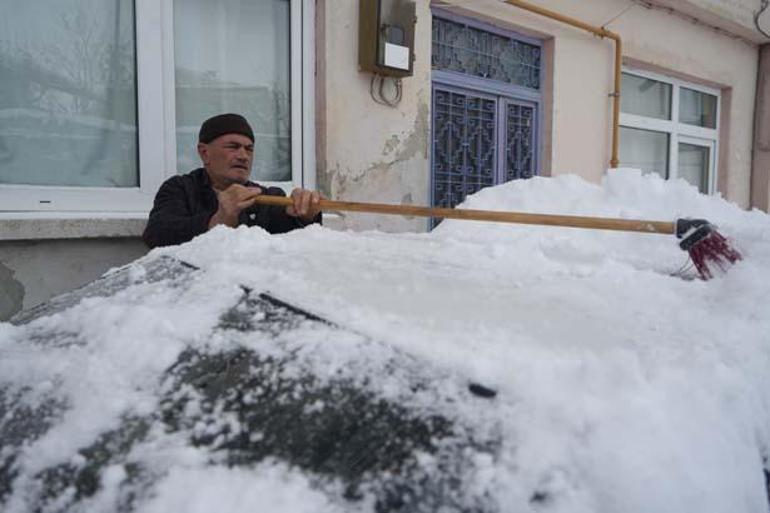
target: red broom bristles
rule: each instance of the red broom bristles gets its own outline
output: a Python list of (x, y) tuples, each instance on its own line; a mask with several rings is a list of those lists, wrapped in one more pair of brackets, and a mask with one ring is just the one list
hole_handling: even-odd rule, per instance
[(742, 259), (741, 254), (729, 244), (728, 240), (716, 230), (711, 230), (708, 234), (689, 248), (688, 252), (700, 276), (704, 281), (715, 277), (711, 269), (718, 268), (720, 272), (725, 272), (729, 266)]

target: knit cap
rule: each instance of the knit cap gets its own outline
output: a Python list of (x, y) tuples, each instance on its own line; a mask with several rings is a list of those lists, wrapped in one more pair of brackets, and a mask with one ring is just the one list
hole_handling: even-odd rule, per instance
[(207, 144), (219, 137), (226, 134), (239, 134), (245, 136), (254, 141), (254, 135), (251, 127), (245, 118), (239, 114), (229, 113), (215, 116), (208, 119), (202, 124), (199, 134), (199, 142)]

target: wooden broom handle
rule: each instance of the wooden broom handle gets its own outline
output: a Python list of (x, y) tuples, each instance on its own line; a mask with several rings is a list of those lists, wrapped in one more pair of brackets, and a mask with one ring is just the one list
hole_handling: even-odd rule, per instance
[[(577, 216), (542, 214), (500, 211), (442, 208), (390, 204), (337, 201), (323, 199), (319, 202), (322, 211), (347, 211), (408, 216), (433, 217), (453, 219), (528, 224), (639, 232), (674, 234), (676, 229), (675, 222)], [(256, 202), (263, 205), (288, 206), (294, 204), (289, 197), (261, 195), (256, 197)]]

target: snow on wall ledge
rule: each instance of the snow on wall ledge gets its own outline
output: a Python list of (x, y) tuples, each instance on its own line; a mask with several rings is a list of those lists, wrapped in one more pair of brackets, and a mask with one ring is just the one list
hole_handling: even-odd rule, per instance
[[(483, 422), (492, 422), (504, 441), (495, 459), (489, 462), (482, 484), (502, 511), (593, 512), (768, 512), (768, 501), (763, 474), (770, 451), (770, 215), (742, 210), (718, 197), (703, 196), (683, 181), (666, 181), (631, 170), (616, 170), (597, 186), (572, 175), (517, 181), (484, 190), (468, 198), (463, 207), (551, 213), (673, 220), (679, 217), (704, 217), (717, 224), (743, 252), (745, 258), (727, 273), (707, 282), (683, 279), (676, 273), (687, 263), (673, 236), (455, 221), (446, 221), (430, 234), (352, 233), (313, 227), (274, 237), (256, 228), (218, 228), (185, 245), (153, 251), (146, 260), (167, 254), (199, 266), (220, 289), (187, 294), (182, 305), (165, 305), (162, 293), (136, 311), (116, 313), (108, 298), (91, 301), (89, 308), (107, 309), (89, 329), (92, 340), (110, 339), (87, 347), (89, 358), (119, 361), (109, 372), (79, 377), (70, 424), (86, 425), (99, 414), (83, 381), (104, 388), (119, 383), (110, 412), (152, 409), (147, 392), (148, 370), (160, 368), (152, 326), (159, 326), (178, 339), (180, 329), (190, 344), (202, 344), (225, 299), (236, 293), (225, 284), (238, 284), (274, 295), (445, 371), (493, 386), (499, 392)], [(198, 490), (196, 510), (249, 511), (255, 503), (231, 498), (259, 493), (266, 504), (283, 504), (282, 511), (326, 511), (326, 499), (293, 470), (266, 464), (249, 469), (207, 471), (191, 452), (161, 480), (158, 493), (138, 511), (171, 511), (184, 502), (186, 489)], [(0, 376), (24, 376), (26, 364), (17, 351), (36, 326), (0, 325)], [(333, 360), (358, 358), (331, 342), (313, 349)], [(171, 362), (185, 347), (178, 343), (162, 346), (162, 361)], [(46, 440), (48, 449), (79, 443), (75, 432), (70, 440)], [(188, 310), (189, 322), (172, 328), (162, 317), (176, 318)], [(532, 490), (548, 490), (547, 499), (533, 501)], [(456, 414), (470, 416), (471, 411), (458, 402)], [(76, 322), (77, 306), (62, 319)], [(126, 317), (132, 324), (114, 324)]]

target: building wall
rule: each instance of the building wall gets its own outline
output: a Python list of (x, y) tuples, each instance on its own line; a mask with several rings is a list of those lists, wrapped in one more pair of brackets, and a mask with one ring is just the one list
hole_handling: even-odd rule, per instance
[(97, 278), (110, 269), (130, 262), (142, 256), (148, 251), (140, 238), (123, 238), (113, 239), (103, 238), (101, 239), (50, 239), (0, 242), (0, 321), (7, 320), (20, 310), (32, 307), (58, 294), (66, 292), (83, 285)]
[[(376, 104), (370, 97), (370, 74), (358, 72), (358, 0), (328, 0), (317, 3), (317, 8), (324, 10), (323, 40), (319, 42), (319, 58), (323, 59), (324, 77), (319, 78), (320, 98), (324, 98), (320, 127), (323, 161), (318, 162), (318, 187), (329, 197), (340, 200), (367, 201), (426, 205), (429, 199), (430, 111), (431, 92), (430, 73), (430, 9), (427, 1), (417, 2), (416, 55), (413, 77), (403, 78), (403, 99), (397, 109)], [(427, 229), (427, 222), (423, 219), (345, 213), (332, 224), (342, 229), (379, 229), (389, 231), (421, 231)]]
[[(622, 0), (594, 0), (587, 2), (576, 0), (533, 0), (534, 4), (559, 12), (596, 26), (604, 26), (622, 37), (624, 62), (719, 88), (730, 107), (719, 146), (728, 150), (720, 168), (718, 188), (723, 195), (743, 207), (750, 205), (752, 133), (758, 50), (754, 44), (665, 10), (647, 8), (642, 5)], [(553, 39), (553, 130), (545, 138), (551, 138), (551, 174), (576, 173), (590, 180), (599, 180), (607, 168), (611, 151), (611, 101), (608, 95), (612, 91), (613, 45), (586, 32), (494, 0), (486, 0), (470, 3), (459, 0), (447, 0), (440, 3), (458, 6), (460, 12), (496, 20), (501, 23)]]
[(757, 84), (757, 98), (754, 140), (754, 155), (752, 185), (752, 206), (768, 211), (770, 206), (770, 44), (765, 44), (761, 47), (760, 58), (760, 68)]
[[(319, 84), (323, 102), (324, 159), (319, 164), (319, 182), (326, 194), (339, 199), (427, 204), (429, 197), (430, 169), (430, 1), (417, 0), (415, 76), (404, 79), (404, 100), (396, 110), (377, 105), (369, 98), (369, 74), (357, 71), (357, 0), (319, 1), (325, 17), (322, 48), (325, 70)], [(718, 191), (744, 208), (750, 205), (751, 162), (758, 51), (756, 44), (723, 28), (693, 22), (692, 13), (748, 34), (751, 9), (749, 0), (704, 0), (674, 3), (677, 8), (687, 4), (691, 14), (674, 11), (662, 0), (653, 8), (626, 0), (529, 0), (535, 4), (617, 32), (623, 37), (625, 62), (721, 89), (724, 107), (730, 108), (722, 119), (721, 151)], [(575, 173), (595, 182), (601, 179), (609, 165), (611, 150), (611, 100), (614, 54), (613, 42), (495, 0), (434, 0), (433, 5), (544, 39), (550, 65), (550, 91), (546, 90), (546, 128), (543, 141), (545, 174)], [(348, 215), (340, 223), (341, 228), (400, 230), (424, 229), (424, 221)], [(726, 18), (720, 16), (738, 4), (742, 9)]]
[(754, 23), (754, 13), (760, 8), (760, 1), (756, 0), (644, 0), (645, 4), (655, 7), (660, 7), (690, 17), (695, 17), (703, 22), (723, 29), (729, 32), (757, 43), (764, 42), (764, 38), (756, 30)]

